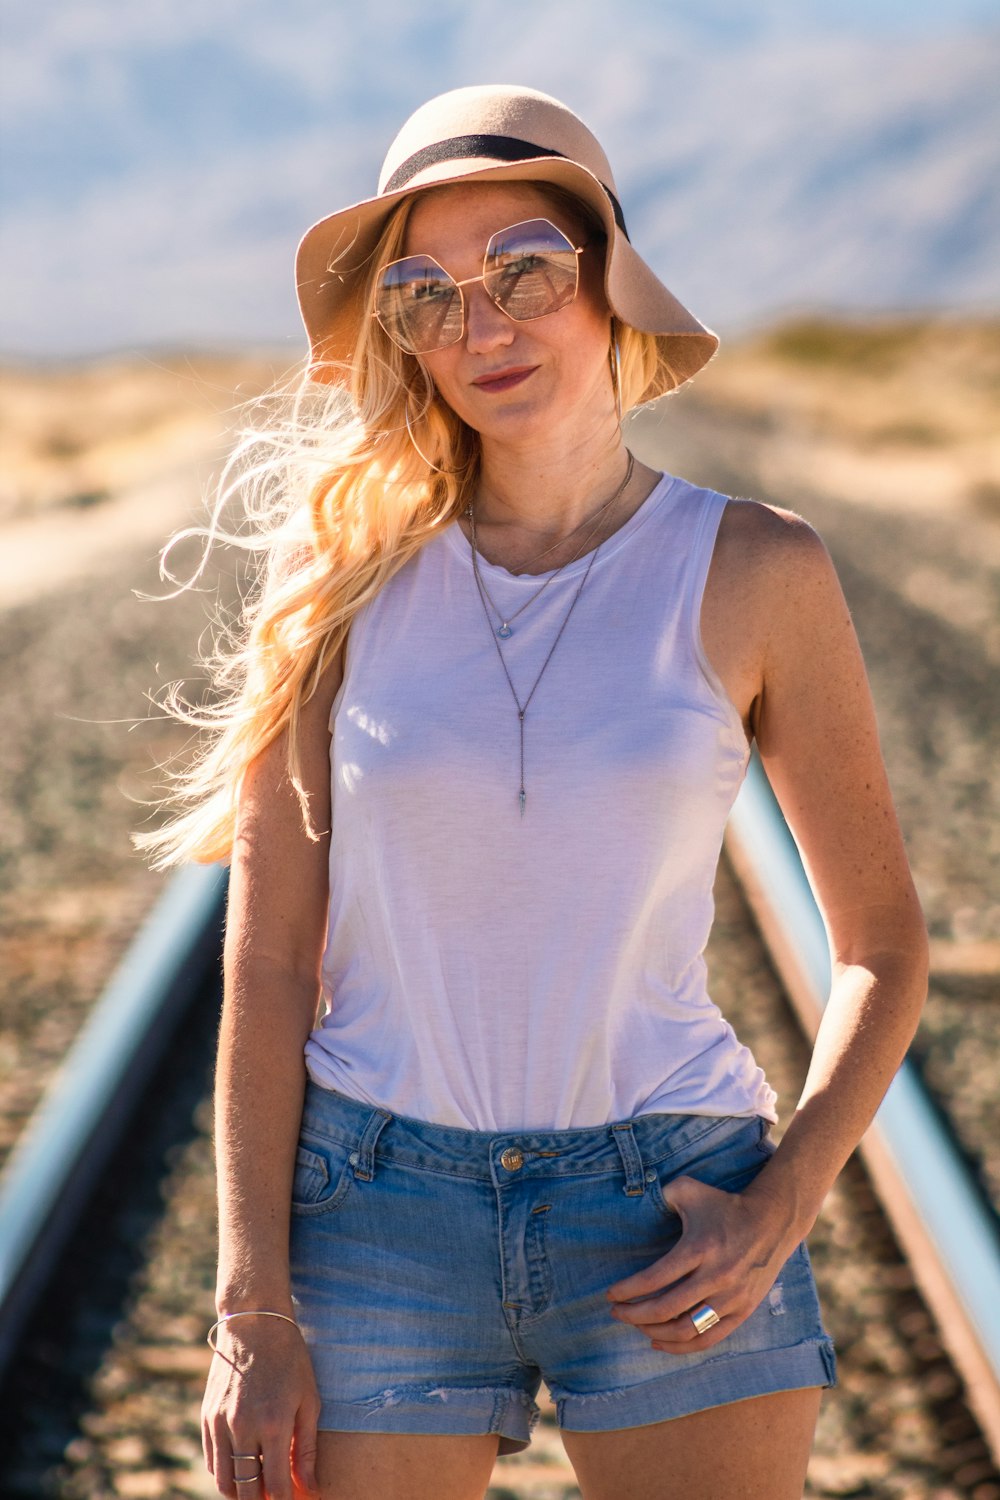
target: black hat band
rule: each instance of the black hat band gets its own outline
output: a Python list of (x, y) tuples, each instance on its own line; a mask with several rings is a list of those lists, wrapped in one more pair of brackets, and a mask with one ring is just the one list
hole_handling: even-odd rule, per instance
[[(556, 150), (508, 136), (482, 134), (449, 138), (423, 148), (405, 160), (393, 173), (382, 192), (388, 194), (403, 187), (424, 168), (446, 161), (485, 157), (506, 162), (516, 162), (542, 157), (567, 159), (564, 154)], [(628, 240), (628, 234), (621, 206), (616, 196), (607, 185), (602, 183), (603, 188), (612, 206), (616, 224)]]

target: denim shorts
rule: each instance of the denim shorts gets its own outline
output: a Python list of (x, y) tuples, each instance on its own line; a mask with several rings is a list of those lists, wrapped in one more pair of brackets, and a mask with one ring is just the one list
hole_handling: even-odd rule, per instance
[(527, 1447), (539, 1410), (534, 1398), (543, 1379), (554, 1400), (560, 1426), (581, 1432), (640, 1426), (769, 1392), (835, 1384), (834, 1348), (823, 1327), (805, 1244), (796, 1248), (755, 1313), (714, 1348), (681, 1356), (653, 1349), (645, 1333), (610, 1317), (608, 1286), (645, 1267), (675, 1244), (681, 1230), (661, 1191), (681, 1173), (732, 1192), (750, 1183), (774, 1149), (764, 1119), (651, 1113), (600, 1127), (493, 1134), (399, 1116), (308, 1082), (293, 1187), (290, 1251), (294, 1306), (313, 1359), (322, 1405), (320, 1430), (426, 1434), (498, 1434), (501, 1455)]

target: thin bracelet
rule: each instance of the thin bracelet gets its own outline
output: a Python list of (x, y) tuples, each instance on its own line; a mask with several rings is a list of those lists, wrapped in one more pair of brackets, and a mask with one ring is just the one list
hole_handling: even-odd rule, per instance
[(234, 1312), (219, 1318), (210, 1328), (207, 1335), (207, 1341), (213, 1352), (219, 1352), (217, 1342), (212, 1341), (215, 1331), (233, 1319), (248, 1316), (265, 1316), (280, 1319), (289, 1323), (298, 1330), (299, 1325), (294, 1319), (286, 1315), (268, 1310), (247, 1310), (240, 1312)]

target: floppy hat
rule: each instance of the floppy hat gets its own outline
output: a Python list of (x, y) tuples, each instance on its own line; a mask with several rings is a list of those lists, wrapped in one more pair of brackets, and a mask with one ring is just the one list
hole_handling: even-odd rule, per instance
[[(655, 335), (677, 384), (692, 378), (714, 354), (720, 342), (670, 292), (631, 245), (610, 166), (595, 136), (568, 107), (544, 93), (514, 85), (462, 87), (431, 99), (412, 115), (394, 139), (383, 164), (376, 196), (321, 219), (306, 232), (297, 250), (296, 277), (300, 310), (310, 342), (313, 378), (338, 380), (336, 364), (351, 359), (360, 318), (368, 314), (362, 300), (369, 260), (388, 216), (397, 203), (415, 192), (448, 183), (521, 181), (561, 187), (590, 206), (606, 232), (605, 294), (612, 312), (625, 324)], [(675, 387), (668, 377), (659, 376), (641, 398), (648, 401)]]

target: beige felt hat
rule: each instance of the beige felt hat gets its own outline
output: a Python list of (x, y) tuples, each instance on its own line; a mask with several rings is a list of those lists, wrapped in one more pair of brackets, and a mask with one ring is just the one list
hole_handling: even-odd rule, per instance
[[(633, 328), (655, 334), (678, 385), (694, 376), (714, 354), (720, 341), (675, 298), (631, 245), (608, 160), (593, 134), (569, 108), (543, 92), (507, 85), (463, 87), (431, 99), (410, 117), (392, 143), (383, 164), (376, 196), (320, 220), (306, 232), (297, 251), (296, 272), (299, 307), (310, 341), (314, 373), (320, 379), (331, 362), (350, 360), (360, 319), (368, 310), (360, 304), (369, 258), (393, 206), (417, 190), (459, 181), (524, 181), (556, 185), (582, 200), (595, 212), (608, 237), (604, 291), (613, 314)], [(643, 395), (647, 401), (674, 387), (664, 377)]]

